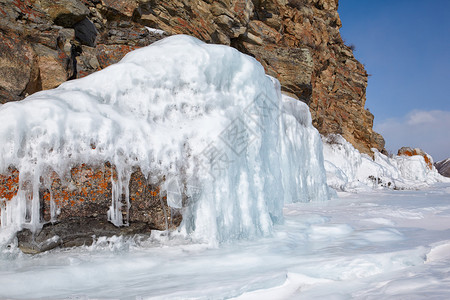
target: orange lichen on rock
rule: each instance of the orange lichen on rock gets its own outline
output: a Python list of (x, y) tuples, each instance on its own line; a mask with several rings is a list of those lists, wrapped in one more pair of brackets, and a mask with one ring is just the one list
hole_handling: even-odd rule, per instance
[[(56, 172), (51, 171), (48, 176), (42, 175), (49, 181), (45, 186), (41, 187), (41, 204), (43, 211), (43, 220), (48, 221), (52, 218), (58, 219), (57, 213), (61, 218), (72, 217), (93, 217), (97, 215), (106, 216), (106, 212), (111, 204), (111, 180), (117, 180), (117, 173), (114, 167), (107, 163), (100, 166), (91, 166), (84, 164), (77, 165), (71, 169), (68, 177), (61, 178)], [(51, 209), (51, 201), (54, 206), (52, 216)]]
[(12, 3), (20, 12), (23, 16), (25, 18), (30, 20), (35, 21), (40, 18), (44, 17), (44, 14), (40, 11), (37, 10), (35, 5), (33, 5), (34, 3), (33, 2), (35, 1), (25, 0), (13, 0)]
[(10, 200), (15, 196), (17, 195), (19, 188), (19, 172), (16, 168), (10, 167), (7, 174), (0, 174), (0, 199), (5, 199), (9, 201)]
[(413, 152), (407, 150), (403, 152), (402, 155), (411, 156), (416, 155), (418, 154), (413, 154)]
[(409, 156), (413, 156), (418, 155), (423, 157), (427, 166), (431, 171), (433, 164), (431, 157), (425, 152), (419, 148), (418, 148), (403, 147), (399, 149), (397, 155), (402, 156), (400, 155)]
[(105, 68), (110, 65), (116, 63), (122, 59), (126, 54), (141, 47), (136, 46), (122, 45), (103, 45), (101, 44), (97, 46), (98, 52), (97, 59), (99, 63), (101, 68)]
[(150, 192), (151, 196), (155, 197), (159, 196), (160, 192), (160, 190), (158, 186), (155, 190), (151, 190)]
[(432, 162), (427, 154), (426, 156), (425, 154), (424, 159), (427, 165), (430, 170), (432, 169)]
[[(81, 219), (88, 218), (93, 218), (107, 222), (108, 215), (112, 202), (113, 195), (112, 190), (113, 182), (118, 182), (119, 176), (115, 166), (107, 162), (101, 165), (94, 165), (80, 164), (71, 168), (67, 175), (59, 174), (52, 170), (48, 170), (41, 174), (39, 190), (40, 208), (40, 221), (45, 222), (56, 222), (77, 218)], [(172, 210), (167, 204), (167, 198), (160, 188), (161, 181), (156, 184), (150, 184), (140, 169), (136, 168), (131, 175), (128, 187), (129, 193), (129, 202), (126, 198), (124, 193), (119, 199), (120, 203), (120, 210), (126, 222), (141, 222), (147, 224), (150, 228), (162, 230), (166, 229), (166, 223), (172, 229), (181, 223), (181, 214)], [(6, 174), (0, 175), (0, 198), (2, 205), (11, 200), (19, 192), (19, 171), (11, 166)], [(34, 188), (31, 181), (25, 179), (20, 188), (25, 192), (27, 204), (32, 202)], [(125, 193), (125, 189), (120, 192)]]

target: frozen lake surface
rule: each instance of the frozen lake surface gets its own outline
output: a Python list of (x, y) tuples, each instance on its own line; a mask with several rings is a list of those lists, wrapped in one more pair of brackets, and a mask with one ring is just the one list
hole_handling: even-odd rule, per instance
[(14, 248), (3, 249), (0, 258), (0, 298), (27, 299), (37, 298), (54, 299), (218, 299), (230, 298), (247, 299), (346, 299), (421, 298), (442, 299), (450, 297), (450, 184), (438, 184), (420, 191), (400, 191), (382, 190), (359, 194), (339, 193), (340, 198), (323, 203), (300, 203), (286, 205), (284, 209), (285, 220), (282, 225), (276, 225), (272, 237), (226, 243), (217, 248), (190, 242), (179, 236), (168, 237), (165, 233), (155, 234), (152, 238), (116, 239), (100, 240), (95, 246), (53, 251), (35, 256), (24, 255)]

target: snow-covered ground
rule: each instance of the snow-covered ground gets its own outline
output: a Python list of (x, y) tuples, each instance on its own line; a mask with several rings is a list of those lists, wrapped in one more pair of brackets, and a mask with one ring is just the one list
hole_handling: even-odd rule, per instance
[(142, 239), (99, 241), (96, 246), (54, 251), (34, 256), (21, 254), (15, 249), (2, 249), (0, 261), (0, 298), (28, 299), (35, 298), (63, 299), (67, 297), (75, 299), (218, 299), (238, 297), (238, 299), (347, 299), (351, 297), (359, 299), (423, 299), (448, 299), (450, 295), (450, 184), (440, 183), (420, 191), (399, 191), (387, 190), (365, 193), (339, 193), (340, 198), (328, 202), (287, 204), (284, 209), (285, 222), (274, 227), (274, 236), (226, 243), (217, 248), (209, 248), (207, 244), (190, 243), (179, 236), (170, 238), (155, 235), (151, 240)]

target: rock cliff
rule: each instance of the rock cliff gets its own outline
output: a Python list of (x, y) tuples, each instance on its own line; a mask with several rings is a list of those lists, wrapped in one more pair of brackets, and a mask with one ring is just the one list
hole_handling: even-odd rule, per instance
[(435, 166), (440, 174), (446, 177), (450, 177), (450, 158), (448, 158), (446, 159), (435, 163)]
[[(85, 76), (120, 60), (127, 52), (152, 43), (166, 36), (180, 33), (192, 35), (207, 42), (230, 45), (245, 53), (255, 57), (264, 67), (267, 73), (279, 79), (284, 92), (307, 103), (311, 110), (314, 125), (322, 134), (339, 133), (362, 152), (369, 153), (372, 147), (382, 150), (384, 146), (384, 139), (372, 130), (373, 115), (365, 109), (365, 93), (368, 75), (363, 66), (353, 56), (352, 49), (344, 44), (339, 32), (341, 24), (337, 10), (338, 0), (228, 0), (224, 1), (194, 0), (157, 1), (153, 0), (0, 0), (0, 103), (19, 100), (39, 90), (54, 88), (64, 81)], [(149, 30), (145, 27), (156, 28), (161, 30)]]

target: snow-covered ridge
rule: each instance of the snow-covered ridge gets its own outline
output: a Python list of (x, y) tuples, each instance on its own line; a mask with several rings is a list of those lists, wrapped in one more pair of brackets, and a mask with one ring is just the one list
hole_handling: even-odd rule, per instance
[[(94, 165), (108, 161), (115, 165), (119, 174), (118, 191), (129, 182), (132, 166), (138, 166), (150, 179), (165, 177), (169, 206), (181, 207), (180, 188), (191, 198), (184, 212), (181, 231), (196, 238), (214, 242), (268, 234), (274, 224), (283, 218), (282, 209), (284, 203), (327, 200), (328, 196), (320, 136), (312, 126), (308, 106), (298, 101), (281, 95), (279, 83), (265, 74), (263, 67), (254, 59), (226, 46), (206, 44), (189, 36), (173, 36), (128, 54), (121, 62), (84, 78), (67, 82), (56, 89), (37, 93), (22, 101), (0, 105), (0, 118), (4, 124), (0, 127), (0, 174), (13, 164), (20, 172), (20, 187), (24, 181), (32, 181), (33, 197), (29, 200), (20, 192), (10, 201), (2, 200), (2, 226), (26, 226), (36, 229), (41, 225), (39, 217), (39, 192), (40, 178), (49, 166), (63, 178), (74, 165), (85, 163)], [(118, 201), (120, 195), (113, 195), (109, 218), (117, 225), (121, 225)], [(28, 222), (26, 216), (32, 216)]]
[[(331, 135), (322, 138), (324, 143), (324, 152), (325, 166), (327, 174), (327, 181), (330, 186), (338, 190), (348, 191), (369, 190), (379, 188), (404, 189), (414, 189), (423, 188), (431, 184), (439, 182), (450, 182), (448, 179), (440, 175), (434, 166), (429, 167), (423, 156), (419, 155), (407, 156), (397, 156), (389, 157), (374, 149), (374, 160), (366, 154), (362, 154), (343, 138), (339, 135)], [(432, 160), (430, 156), (427, 157)]]

